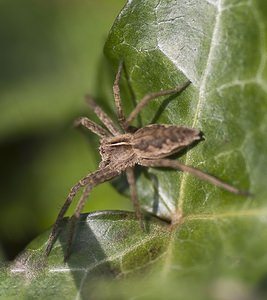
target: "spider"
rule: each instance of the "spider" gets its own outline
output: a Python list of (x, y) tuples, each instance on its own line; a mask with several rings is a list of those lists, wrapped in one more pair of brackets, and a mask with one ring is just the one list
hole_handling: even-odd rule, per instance
[(87, 118), (88, 117), (80, 117), (74, 124), (83, 126), (100, 137), (100, 145), (99, 149), (102, 160), (97, 171), (88, 174), (72, 187), (60, 211), (54, 224), (45, 249), (45, 255), (48, 256), (57, 237), (59, 225), (76, 194), (84, 186), (84, 190), (76, 207), (75, 211), (70, 220), (69, 235), (64, 261), (66, 261), (69, 255), (74, 233), (75, 224), (79, 217), (87, 199), (93, 187), (104, 182), (112, 179), (125, 171), (129, 185), (130, 192), (136, 216), (140, 221), (141, 228), (144, 228), (142, 215), (138, 199), (134, 171), (135, 164), (147, 167), (158, 167), (171, 168), (190, 173), (193, 175), (211, 183), (232, 193), (248, 196), (248, 193), (240, 190), (198, 169), (185, 165), (178, 161), (165, 158), (181, 150), (195, 142), (201, 140), (202, 134), (200, 130), (181, 126), (161, 124), (151, 124), (135, 130), (130, 125), (144, 107), (152, 100), (160, 96), (175, 94), (182, 92), (190, 83), (190, 80), (173, 89), (163, 90), (145, 95), (126, 119), (122, 109), (119, 84), (123, 66), (124, 64), (120, 63), (113, 86), (113, 92), (117, 114), (119, 124), (121, 128), (117, 127), (110, 118), (94, 101), (90, 96), (85, 96), (89, 106), (102, 122), (106, 128), (105, 129)]

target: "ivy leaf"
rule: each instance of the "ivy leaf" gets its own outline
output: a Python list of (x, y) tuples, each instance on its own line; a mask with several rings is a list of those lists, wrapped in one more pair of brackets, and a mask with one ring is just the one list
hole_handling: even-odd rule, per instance
[[(143, 124), (154, 122), (184, 125), (201, 129), (205, 133), (206, 140), (179, 158), (184, 162), (213, 174), (237, 187), (249, 190), (254, 194), (254, 198), (245, 198), (230, 194), (189, 175), (174, 171), (149, 169), (146, 173), (138, 173), (138, 186), (143, 208), (163, 218), (172, 220), (172, 225), (157, 223), (156, 219), (148, 220), (150, 232), (141, 233), (136, 220), (130, 215), (112, 212), (108, 214), (88, 215), (87, 224), (96, 224), (93, 237), (78, 227), (79, 238), (74, 247), (75, 251), (68, 264), (70, 272), (63, 274), (60, 268), (53, 268), (55, 278), (44, 271), (38, 273), (33, 281), (29, 275), (25, 296), (30, 290), (44, 297), (56, 295), (65, 296), (69, 299), (125, 299), (134, 297), (144, 299), (265, 299), (267, 294), (266, 281), (267, 260), (265, 246), (267, 242), (266, 222), (267, 218), (266, 195), (267, 142), (266, 138), (267, 122), (267, 100), (266, 43), (267, 9), (262, 1), (164, 1), (154, 0), (142, 1), (132, 0), (127, 3), (115, 22), (106, 45), (105, 51), (116, 71), (119, 60), (124, 61), (126, 75), (122, 85), (124, 89), (124, 105), (127, 112), (131, 109), (133, 100), (138, 101), (145, 93), (173, 87), (187, 79), (192, 80), (192, 85), (178, 97), (171, 99), (157, 99), (142, 112)], [(62, 258), (62, 247), (55, 247), (48, 263), (55, 267)], [(153, 239), (153, 248), (141, 244), (147, 239)], [(90, 267), (95, 264), (101, 264), (108, 261), (109, 265), (104, 264), (95, 271)], [(137, 245), (142, 245), (129, 255), (127, 250)], [(126, 275), (124, 280), (109, 280), (120, 275)], [(87, 269), (86, 277), (79, 274), (80, 268)], [(110, 227), (114, 217), (121, 224)], [(64, 245), (64, 237), (57, 245)], [(149, 266), (150, 272), (143, 272)], [(56, 284), (59, 277), (62, 284)], [(38, 245), (43, 246), (44, 238)]]
[(76, 228), (76, 234), (72, 248), (72, 254), (66, 263), (62, 262), (68, 239), (68, 218), (65, 218), (60, 228), (60, 234), (48, 258), (43, 255), (49, 232), (47, 232), (32, 242), (24, 253), (19, 256), (14, 262), (0, 273), (1, 283), (0, 298), (15, 297), (19, 291), (20, 299), (41, 298), (58, 299), (64, 297), (68, 299), (78, 297), (84, 298), (95, 282), (96, 278), (101, 277), (105, 278), (122, 277), (130, 274), (137, 269), (145, 270), (166, 251), (167, 240), (170, 233), (166, 223), (152, 217), (148, 217), (145, 222), (145, 231), (140, 230), (139, 220), (131, 212), (113, 211), (103, 211), (81, 216)]
[[(263, 165), (253, 159), (254, 153), (263, 153), (267, 147), (265, 142), (256, 147), (255, 125), (259, 133), (263, 132), (259, 125), (264, 123), (264, 115), (259, 115), (262, 107), (266, 108), (266, 89), (264, 92), (264, 65), (265, 61), (263, 36), (264, 30), (260, 17), (259, 9), (254, 5), (251, 12), (247, 3), (237, 6), (215, 1), (190, 4), (174, 1), (147, 1), (143, 4), (133, 0), (125, 6), (114, 25), (106, 45), (106, 53), (116, 66), (118, 60), (124, 60), (128, 84), (137, 101), (148, 92), (171, 88), (185, 82), (187, 77), (193, 84), (177, 98), (160, 98), (143, 110), (142, 119), (144, 124), (155, 122), (182, 125), (199, 129), (204, 132), (206, 140), (180, 158), (186, 163), (213, 174), (239, 188), (260, 195), (264, 183), (252, 174), (256, 168), (261, 175)], [(148, 169), (147, 176), (143, 176), (138, 182), (141, 199), (145, 208), (163, 218), (172, 219), (174, 214), (178, 216), (186, 213), (215, 212), (232, 210), (233, 205), (237, 210), (249, 201), (220, 190), (185, 173)], [(125, 100), (127, 108), (132, 104)], [(254, 45), (258, 45), (257, 52)], [(254, 105), (260, 101), (261, 105)]]

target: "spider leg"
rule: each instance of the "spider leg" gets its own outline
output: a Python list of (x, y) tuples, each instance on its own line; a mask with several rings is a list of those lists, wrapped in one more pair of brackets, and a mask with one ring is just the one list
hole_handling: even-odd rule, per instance
[(197, 177), (223, 189), (235, 194), (246, 196), (251, 196), (251, 194), (250, 193), (246, 191), (242, 191), (226, 183), (221, 180), (198, 169), (185, 165), (180, 162), (176, 160), (166, 159), (159, 159), (155, 160), (147, 159), (142, 159), (139, 163), (140, 165), (148, 167), (165, 167), (170, 168), (177, 169), (184, 172), (187, 172)]
[(82, 117), (80, 118), (79, 118), (74, 122), (74, 126), (78, 126), (81, 125), (83, 126), (92, 132), (96, 134), (101, 138), (109, 136), (110, 134), (103, 128), (86, 117)]
[(80, 198), (73, 215), (71, 217), (69, 227), (69, 234), (67, 243), (67, 247), (64, 258), (65, 263), (66, 261), (70, 255), (71, 251), (71, 248), (75, 231), (75, 226), (80, 216), (82, 210), (90, 193), (93, 188), (94, 187), (99, 184), (109, 180), (113, 178), (118, 175), (121, 171), (115, 171), (111, 168), (109, 167), (105, 167), (107, 168), (100, 169), (97, 171), (88, 176), (84, 181), (84, 182), (86, 186)]
[(51, 232), (48, 239), (47, 245), (45, 251), (45, 256), (48, 256), (57, 237), (59, 224), (62, 220), (67, 210), (72, 202), (73, 198), (74, 198), (78, 191), (82, 186), (82, 182), (81, 180), (71, 188), (70, 192), (67, 197), (60, 211), (54, 224)]
[(98, 117), (110, 132), (114, 135), (117, 135), (122, 133), (116, 127), (113, 122), (111, 118), (104, 112), (100, 106), (98, 106), (90, 95), (87, 95), (85, 96), (86, 102), (92, 110)]
[(120, 93), (119, 81), (120, 81), (123, 64), (124, 63), (120, 62), (116, 76), (113, 86), (113, 92), (115, 103), (116, 108), (117, 112), (117, 116), (120, 126), (126, 131), (128, 126), (126, 124), (126, 119), (124, 115), (122, 107), (122, 103)]
[(136, 216), (139, 220), (141, 229), (144, 230), (144, 223), (143, 216), (141, 212), (140, 206), (137, 193), (136, 183), (134, 174), (134, 170), (132, 167), (128, 167), (126, 170), (126, 174), (128, 183), (129, 185), (131, 196)]
[(66, 251), (64, 257), (64, 262), (66, 262), (71, 252), (71, 247), (75, 230), (75, 226), (82, 210), (89, 195), (92, 189), (92, 184), (91, 186), (90, 184), (86, 186), (83, 192), (77, 205), (74, 213), (71, 217), (69, 223), (69, 232), (68, 236), (67, 245)]
[(129, 115), (126, 120), (125, 123), (126, 129), (130, 126), (131, 122), (135, 119), (144, 107), (152, 100), (158, 97), (163, 96), (179, 93), (183, 91), (191, 82), (190, 81), (186, 81), (186, 82), (181, 85), (180, 85), (173, 89), (159, 91), (157, 92), (150, 93), (144, 96), (140, 101)]
[(45, 251), (45, 255), (48, 256), (57, 237), (58, 233), (58, 227), (71, 203), (77, 193), (81, 187), (85, 186), (90, 186), (90, 188), (88, 187), (88, 193), (86, 195), (87, 187), (81, 198), (75, 211), (75, 215), (80, 215), (80, 210), (82, 209), (88, 195), (91, 189), (96, 185), (111, 179), (119, 174), (120, 172), (112, 169), (108, 167), (106, 167), (89, 174), (83, 178), (71, 188), (70, 192), (58, 215), (49, 237)]

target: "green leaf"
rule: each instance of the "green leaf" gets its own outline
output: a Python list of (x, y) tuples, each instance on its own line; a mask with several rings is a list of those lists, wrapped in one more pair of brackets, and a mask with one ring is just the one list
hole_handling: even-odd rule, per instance
[(103, 211), (81, 216), (76, 228), (77, 232), (72, 248), (72, 254), (65, 265), (63, 261), (63, 253), (68, 240), (67, 227), (68, 219), (64, 219), (60, 229), (61, 233), (48, 258), (44, 257), (45, 244), (48, 238), (48, 232), (39, 237), (30, 244), (25, 252), (20, 256), (9, 266), (0, 273), (0, 298), (15, 297), (19, 291), (20, 299), (48, 298), (55, 299), (66, 297), (71, 300), (77, 297), (86, 298), (87, 293), (93, 288), (96, 278), (119, 278), (129, 275), (137, 270), (144, 271), (152, 264), (159, 260), (165, 251), (170, 232), (166, 223), (150, 216), (145, 222), (146, 226), (145, 232), (140, 229), (139, 221), (132, 212), (112, 211)]
[[(153, 220), (148, 221), (152, 230), (145, 234), (140, 231), (136, 220), (111, 212), (107, 221), (101, 213), (96, 228), (97, 239), (91, 238), (78, 228), (82, 243), (75, 244), (73, 256), (67, 266), (72, 272), (62, 273), (58, 268), (48, 274), (40, 272), (32, 279), (30, 275), (22, 285), (27, 296), (36, 291), (45, 297), (62, 294), (69, 299), (127, 299), (131, 298), (156, 299), (266, 299), (267, 256), (265, 246), (267, 242), (266, 222), (267, 218), (266, 197), (267, 141), (266, 137), (267, 123), (267, 70), (266, 66), (267, 40), (267, 7), (263, 1), (193, 1), (142, 1), (132, 0), (127, 3), (114, 24), (105, 48), (106, 54), (112, 62), (115, 71), (120, 60), (124, 61), (127, 80), (122, 81), (125, 108), (128, 113), (132, 109), (133, 102), (149, 92), (173, 87), (189, 78), (193, 84), (178, 97), (171, 99), (157, 99), (142, 112), (142, 124), (153, 122), (179, 124), (201, 129), (205, 135), (205, 140), (180, 158), (184, 162), (213, 174), (237, 187), (250, 191), (254, 194), (254, 198), (245, 198), (230, 194), (189, 175), (174, 171), (149, 169), (146, 173), (138, 173), (139, 194), (144, 208), (164, 218), (172, 220), (172, 225), (164, 225)], [(62, 257), (62, 247), (56, 247), (48, 262), (50, 266), (56, 266)], [(119, 215), (120, 224), (109, 232), (110, 220)], [(74, 272), (85, 266), (91, 278), (78, 275)], [(101, 267), (91, 272), (90, 265), (93, 261)], [(141, 242), (152, 238), (152, 249)], [(6, 291), (14, 277), (8, 273)], [(142, 246), (129, 255), (126, 249), (132, 249), (137, 245)], [(88, 215), (88, 223), (93, 224), (95, 220), (93, 215)], [(110, 265), (102, 265), (104, 255)], [(115, 252), (120, 258), (120, 264), (116, 260)], [(147, 253), (154, 254), (149, 259)], [(38, 245), (43, 246), (44, 239)], [(149, 267), (150, 272), (144, 272)]]
[[(138, 101), (145, 93), (173, 87), (189, 78), (193, 84), (176, 99), (159, 99), (147, 107), (142, 114), (143, 124), (155, 122), (184, 125), (201, 129), (205, 135), (205, 141), (180, 158), (187, 164), (192, 165), (217, 176), (223, 180), (244, 190), (249, 190), (259, 198), (265, 194), (265, 178), (261, 176), (265, 168), (265, 158), (266, 142), (261, 139), (261, 144), (257, 143), (260, 134), (264, 134), (264, 108), (266, 111), (266, 89), (264, 80), (265, 70), (264, 25), (258, 8), (255, 4), (251, 10), (247, 3), (232, 5), (215, 1), (191, 5), (187, 3), (147, 1), (143, 4), (133, 0), (125, 6), (114, 25), (106, 45), (106, 53), (116, 66), (119, 60), (124, 60), (129, 85), (134, 96)], [(250, 206), (250, 200), (244, 199), (220, 190), (189, 175), (176, 172), (149, 169), (146, 177), (141, 175), (138, 182), (141, 199), (145, 208), (163, 218), (170, 219), (175, 215), (206, 213), (220, 213), (234, 209), (238, 211), (244, 206)], [(124, 101), (127, 107), (132, 103)]]

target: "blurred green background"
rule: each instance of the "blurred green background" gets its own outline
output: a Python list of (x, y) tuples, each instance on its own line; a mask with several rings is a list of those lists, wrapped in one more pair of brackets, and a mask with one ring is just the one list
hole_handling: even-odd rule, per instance
[[(73, 121), (79, 115), (92, 116), (84, 102), (83, 95), (88, 92), (99, 100), (106, 94), (112, 94), (112, 72), (102, 72), (109, 67), (103, 56), (103, 47), (109, 31), (125, 0), (77, 0), (73, 1), (51, 0), (8, 0), (0, 2), (0, 155), (1, 178), (0, 197), (0, 250), (3, 254), (1, 259), (12, 259), (30, 240), (53, 224), (57, 214), (71, 186), (87, 173), (96, 169), (99, 160), (96, 147), (97, 137), (72, 127)], [(101, 209), (132, 209), (129, 200), (117, 193), (110, 183), (105, 183), (94, 190), (85, 208), (86, 212)]]

